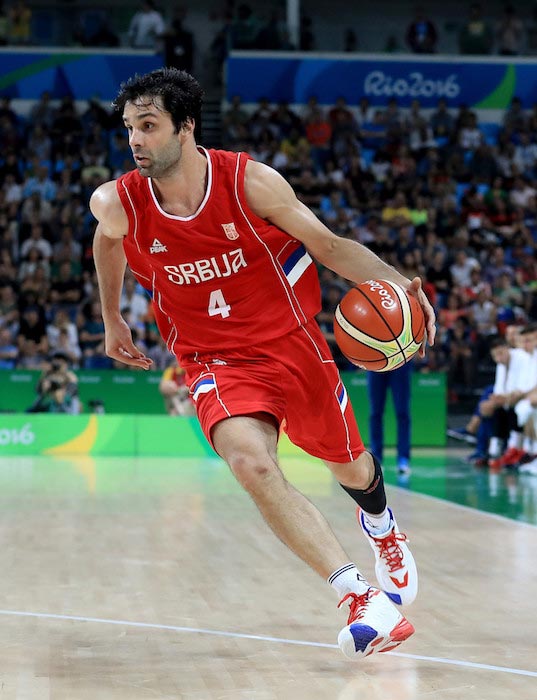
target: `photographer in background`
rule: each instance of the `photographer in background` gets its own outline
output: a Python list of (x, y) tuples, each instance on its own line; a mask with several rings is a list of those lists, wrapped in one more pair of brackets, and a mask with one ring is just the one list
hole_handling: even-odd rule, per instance
[(80, 413), (80, 402), (78, 396), (78, 380), (73, 371), (69, 369), (69, 359), (64, 353), (55, 353), (49, 365), (44, 371), (37, 385), (37, 398), (27, 412), (42, 412), (76, 414)]
[(185, 380), (184, 371), (176, 361), (172, 365), (165, 369), (159, 385), (159, 390), (164, 399), (166, 410), (169, 415), (190, 416), (195, 415), (194, 405), (189, 395), (189, 390)]

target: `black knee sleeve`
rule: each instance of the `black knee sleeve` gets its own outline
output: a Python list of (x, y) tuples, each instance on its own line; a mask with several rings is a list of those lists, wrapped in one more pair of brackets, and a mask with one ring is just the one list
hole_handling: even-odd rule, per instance
[(382, 513), (385, 510), (387, 503), (382, 470), (380, 463), (374, 455), (371, 455), (374, 463), (375, 471), (372, 481), (368, 488), (364, 490), (353, 489), (340, 483), (340, 485), (365, 512), (373, 515)]

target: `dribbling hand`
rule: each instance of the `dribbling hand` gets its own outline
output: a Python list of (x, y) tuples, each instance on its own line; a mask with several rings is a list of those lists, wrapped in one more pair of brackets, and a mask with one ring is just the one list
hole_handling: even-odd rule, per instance
[(153, 362), (150, 358), (146, 357), (133, 343), (131, 330), (126, 322), (122, 318), (112, 324), (108, 323), (105, 329), (105, 348), (107, 356), (111, 358), (122, 362), (130, 366), (141, 368), (148, 371)]
[(419, 351), (419, 356), (424, 358), (426, 345), (427, 344), (433, 347), (436, 333), (436, 328), (435, 324), (436, 318), (434, 310), (423, 290), (420, 276), (413, 278), (409, 287), (408, 292), (416, 297), (422, 308), (425, 316), (426, 326), (426, 335)]

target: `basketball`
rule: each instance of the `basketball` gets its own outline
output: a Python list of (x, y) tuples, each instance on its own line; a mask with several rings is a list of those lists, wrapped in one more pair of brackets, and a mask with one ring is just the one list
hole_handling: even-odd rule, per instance
[(338, 305), (335, 312), (334, 331), (336, 341), (345, 357), (360, 368), (377, 372), (383, 372), (395, 369), (410, 360), (418, 350), (423, 340), (425, 332), (425, 318), (419, 302), (398, 284), (384, 280), (369, 280), (352, 288), (343, 298)]

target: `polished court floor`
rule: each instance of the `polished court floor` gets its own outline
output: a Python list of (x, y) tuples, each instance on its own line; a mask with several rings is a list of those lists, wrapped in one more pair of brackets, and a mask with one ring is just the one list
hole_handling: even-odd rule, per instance
[[(392, 455), (385, 460), (389, 499), (402, 529), (408, 532), (420, 572), (420, 598), (406, 611), (417, 632), (397, 650), (355, 663), (348, 662), (334, 644), (345, 617), (332, 590), (286, 550), (269, 532), (252, 504), (219, 460), (96, 458), (0, 458), (0, 501), (2, 568), (0, 579), (0, 700), (133, 700), (155, 698), (199, 700), (493, 700), (537, 698), (537, 476), (491, 475), (463, 464), (460, 451), (416, 452), (411, 480), (397, 484)], [(352, 504), (319, 462), (290, 456), (281, 465), (291, 481), (318, 505), (364, 573), (374, 581), (372, 552), (355, 524)]]

